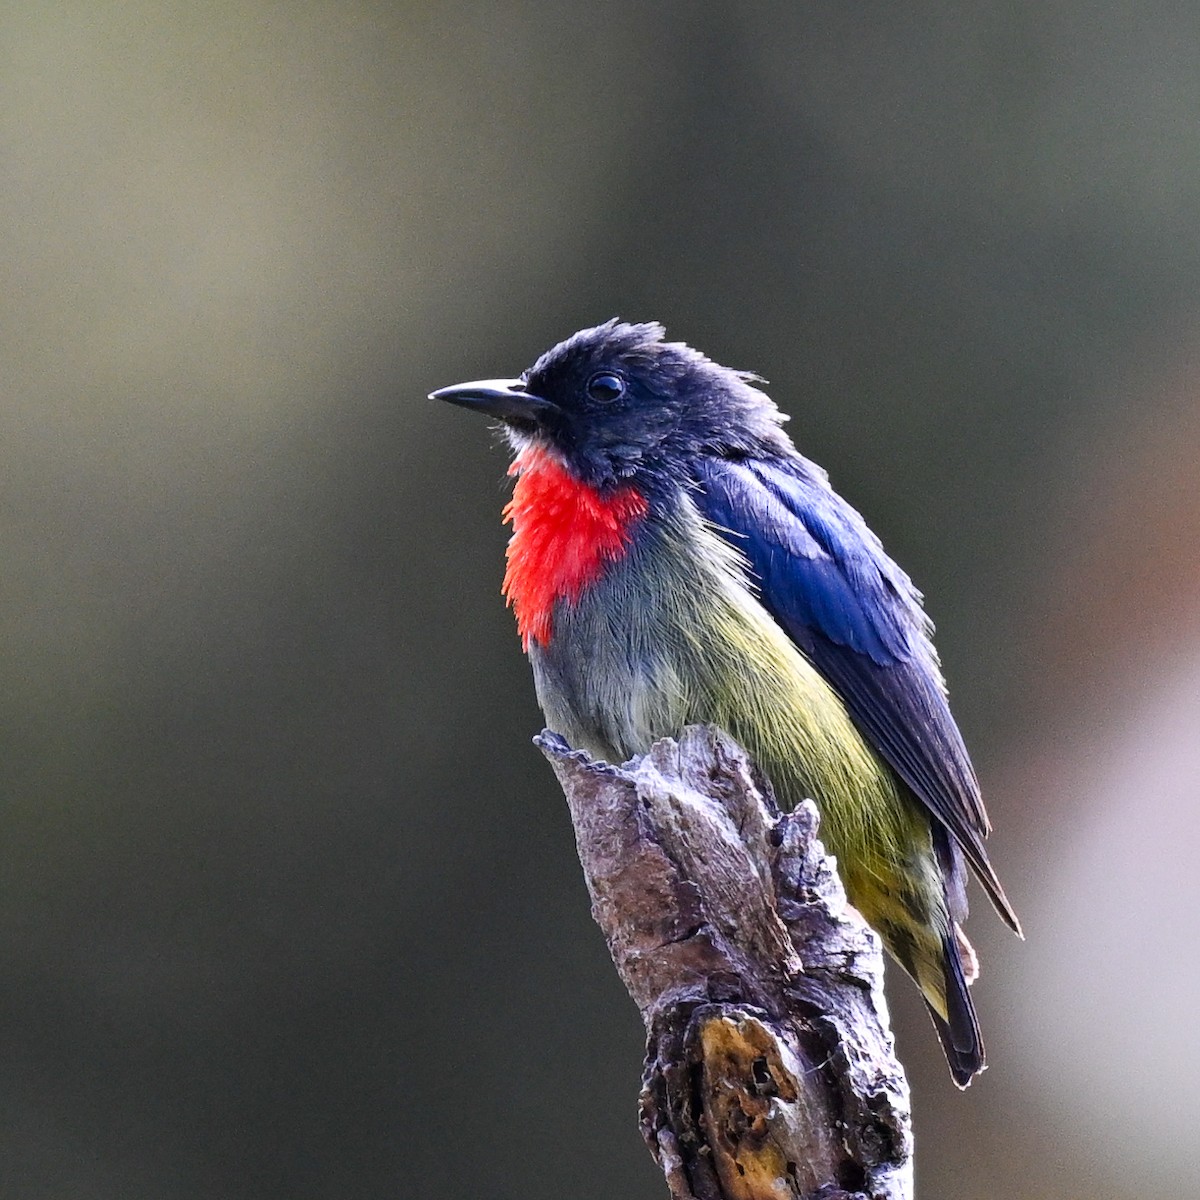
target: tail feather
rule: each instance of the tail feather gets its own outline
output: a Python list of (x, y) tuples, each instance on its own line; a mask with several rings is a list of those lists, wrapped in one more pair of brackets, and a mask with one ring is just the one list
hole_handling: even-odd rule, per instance
[[(968, 990), (968, 977), (964, 970), (962, 948), (971, 949), (956, 925), (954, 930), (943, 938), (943, 970), (946, 1016), (942, 1016), (927, 998), (926, 1005), (943, 1048), (954, 1082), (961, 1088), (967, 1088), (973, 1077), (986, 1067), (985, 1051), (977, 1018)], [(973, 979), (976, 969), (972, 950), (969, 959)]]

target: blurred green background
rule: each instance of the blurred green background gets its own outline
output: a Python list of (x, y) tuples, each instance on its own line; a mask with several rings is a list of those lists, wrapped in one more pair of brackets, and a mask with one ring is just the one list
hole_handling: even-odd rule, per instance
[(477, 420), (423, 399), (435, 385), (520, 371), (553, 341), (611, 315), (655, 320), (725, 363), (765, 374), (801, 448), (821, 461), (927, 593), (955, 703), (997, 827), (992, 853), (1030, 935), (1016, 944), (978, 898), (971, 933), (985, 960), (977, 995), (994, 1067), (960, 1096), (911, 989), (893, 978), (895, 1024), (914, 1087), (920, 1193), (926, 1200), (1142, 1200), (1191, 1194), (1200, 1175), (1193, 1117), (1200, 979), (1194, 940), (1200, 761), (1200, 140), (1200, 10), (1187, 5), (679, 3), (133, 3), (5, 5), (0, 16), (0, 706), (0, 1196), (34, 1200), (662, 1197), (666, 1191), (635, 1130), (642, 1032), (590, 920), (564, 802), (529, 737), (541, 727), (526, 666), (500, 597), (504, 455)]

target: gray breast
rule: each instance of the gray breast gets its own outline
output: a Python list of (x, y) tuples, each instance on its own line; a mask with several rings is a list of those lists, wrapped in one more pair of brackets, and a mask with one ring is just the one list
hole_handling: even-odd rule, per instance
[(693, 557), (679, 551), (680, 542), (668, 529), (644, 530), (624, 558), (607, 566), (601, 578), (575, 603), (558, 601), (550, 646), (532, 645), (530, 655), (538, 698), (549, 726), (572, 744), (608, 761), (619, 762), (646, 751), (655, 739), (677, 733), (690, 717), (684, 666), (686, 602), (705, 586), (702, 569)]

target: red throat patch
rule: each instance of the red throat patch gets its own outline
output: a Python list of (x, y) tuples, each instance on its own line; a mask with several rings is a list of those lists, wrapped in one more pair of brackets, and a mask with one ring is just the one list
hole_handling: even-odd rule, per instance
[(508, 471), (517, 478), (512, 498), (503, 511), (504, 518), (514, 529), (507, 550), (507, 565), (502, 591), (514, 611), (525, 651), (534, 641), (547, 646), (553, 633), (553, 607), (560, 598), (575, 602), (585, 588), (599, 577), (606, 563), (617, 560), (630, 542), (632, 522), (646, 514), (648, 502), (633, 486), (622, 486), (606, 498), (592, 487), (577, 480), (544, 451), (533, 446), (520, 452)]

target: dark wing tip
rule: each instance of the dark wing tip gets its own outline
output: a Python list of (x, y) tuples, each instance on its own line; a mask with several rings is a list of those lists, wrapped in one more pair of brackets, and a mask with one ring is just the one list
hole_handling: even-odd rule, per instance
[(996, 912), (1013, 933), (1022, 940), (1026, 939), (1019, 919), (984, 851), (980, 841), (968, 846), (959, 836), (957, 839), (962, 847), (974, 873), (979, 880)]

